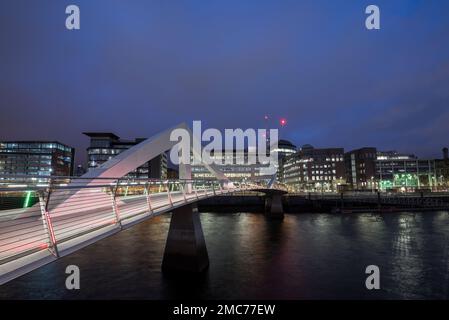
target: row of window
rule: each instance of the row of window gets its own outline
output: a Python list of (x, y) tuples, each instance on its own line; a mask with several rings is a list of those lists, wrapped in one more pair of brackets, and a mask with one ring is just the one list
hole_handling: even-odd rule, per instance
[(52, 159), (52, 157), (51, 155), (47, 155), (23, 154), (4, 154), (0, 153), (0, 159)]
[(44, 161), (12, 161), (8, 159), (7, 161), (0, 160), (0, 164), (11, 165), (24, 165), (28, 164), (43, 165), (51, 165), (51, 161), (46, 160)]
[(0, 150), (4, 151), (8, 151), (8, 149), (14, 149), (11, 151), (15, 152), (19, 150), (22, 151), (39, 151), (43, 149), (55, 149), (68, 152), (70, 152), (73, 150), (71, 148), (60, 144), (54, 143), (0, 143)]
[(89, 149), (88, 152), (89, 155), (98, 155), (102, 154), (111, 155), (116, 155), (124, 151), (126, 149), (111, 149), (107, 148), (109, 149)]

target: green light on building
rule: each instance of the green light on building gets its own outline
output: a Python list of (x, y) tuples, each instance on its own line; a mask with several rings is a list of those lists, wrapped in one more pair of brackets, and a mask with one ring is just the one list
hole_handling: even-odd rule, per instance
[(413, 174), (395, 174), (394, 176), (393, 185), (396, 187), (417, 187), (418, 185), (418, 179), (417, 175)]
[(388, 180), (381, 180), (379, 184), (380, 184), (380, 189), (383, 190), (391, 189), (393, 188), (393, 184), (392, 181)]
[(27, 191), (26, 198), (25, 196), (24, 206), (22, 207), (27, 208), (29, 205), (32, 191), (31, 193), (31, 191)]

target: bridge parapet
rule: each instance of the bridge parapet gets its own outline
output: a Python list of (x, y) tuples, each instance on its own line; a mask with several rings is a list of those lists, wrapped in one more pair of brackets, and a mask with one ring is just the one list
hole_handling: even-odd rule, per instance
[(170, 180), (119, 178), (99, 178), (91, 179), (60, 177), (40, 182), (37, 177), (18, 177), (10, 178), (0, 177), (0, 284), (101, 239), (152, 217), (216, 195), (222, 195), (255, 187), (252, 183), (241, 181), (230, 183), (217, 180)]

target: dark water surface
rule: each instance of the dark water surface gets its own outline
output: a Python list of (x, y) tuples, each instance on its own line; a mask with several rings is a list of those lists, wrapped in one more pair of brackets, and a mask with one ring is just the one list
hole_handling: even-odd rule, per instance
[[(174, 277), (161, 274), (160, 267), (171, 215), (157, 217), (103, 240), (10, 282), (0, 287), (0, 299), (173, 299), (177, 298), (202, 299), (346, 299), (350, 298), (373, 299), (449, 299), (449, 214), (445, 212), (421, 213), (360, 214), (342, 215), (320, 214), (287, 214), (283, 222), (267, 221), (262, 214), (243, 213), (237, 214), (201, 213), (201, 219), (209, 253), (210, 269), (202, 275), (194, 277), (188, 275)], [(65, 288), (65, 267), (72, 264), (77, 265), (81, 273), (81, 290), (71, 292)], [(365, 267), (372, 264), (379, 266), (381, 274), (381, 289), (368, 291), (365, 287)]]

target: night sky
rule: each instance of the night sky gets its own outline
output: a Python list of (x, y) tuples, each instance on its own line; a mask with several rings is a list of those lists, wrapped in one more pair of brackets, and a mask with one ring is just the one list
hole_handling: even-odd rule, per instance
[[(181, 1), (117, 0), (0, 0), (0, 140), (58, 140), (77, 148), (77, 162), (84, 161), (88, 139), (82, 131), (111, 131), (124, 138), (147, 137), (183, 121), (202, 120), (205, 127), (224, 128), (264, 128), (264, 114), (270, 115), (274, 128), (282, 116), (288, 120), (288, 125), (281, 130), (281, 136), (299, 145), (309, 143), (317, 147), (343, 147), (347, 150), (365, 146), (374, 146), (384, 150), (395, 149), (425, 157), (440, 157), (441, 148), (449, 144), (449, 0), (326, 1), (272, 0)], [(81, 11), (81, 31), (68, 31), (65, 27), (65, 7), (70, 4), (78, 4)], [(381, 8), (381, 31), (365, 30), (365, 6), (375, 4)]]

